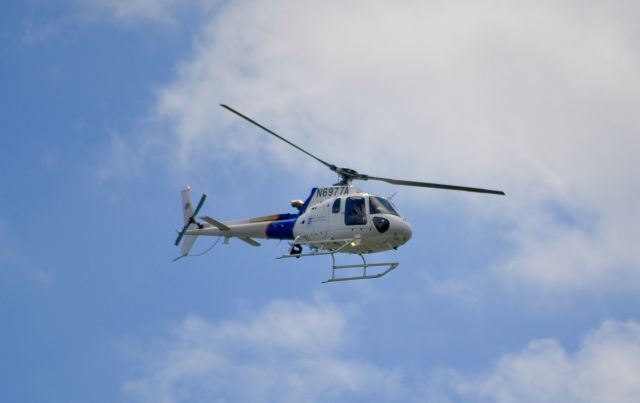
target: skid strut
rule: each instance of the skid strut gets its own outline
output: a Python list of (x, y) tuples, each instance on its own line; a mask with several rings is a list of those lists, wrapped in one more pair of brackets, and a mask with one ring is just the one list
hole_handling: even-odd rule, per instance
[[(360, 258), (363, 260), (363, 264), (340, 265), (336, 265), (334, 254), (331, 254), (332, 258), (332, 277), (322, 283), (342, 281), (361, 280), (379, 278), (384, 276), (396, 268), (399, 264), (399, 262), (385, 263), (367, 263), (363, 255), (359, 254)], [(358, 269), (362, 267), (362, 275), (346, 277), (336, 277), (336, 270), (351, 269)], [(366, 273), (369, 267), (388, 267), (385, 271), (373, 274)]]
[[(343, 281), (359, 280), (381, 278), (396, 268), (400, 262), (380, 263), (367, 263), (363, 255), (358, 253), (363, 262), (362, 264), (336, 265), (335, 253), (343, 250), (355, 240), (353, 239), (348, 239), (334, 240), (343, 243), (337, 249), (330, 251), (319, 251), (313, 248), (311, 253), (301, 253), (302, 248), (302, 244), (297, 244), (297, 239), (293, 242), (289, 253), (279, 257), (278, 259), (285, 258), (297, 258), (313, 256), (331, 255), (332, 259), (332, 274), (331, 278), (323, 282), (324, 283)], [(335, 274), (337, 270), (349, 270), (362, 269), (361, 275), (339, 277)], [(386, 270), (372, 274), (367, 270), (372, 267), (379, 268), (387, 268)]]

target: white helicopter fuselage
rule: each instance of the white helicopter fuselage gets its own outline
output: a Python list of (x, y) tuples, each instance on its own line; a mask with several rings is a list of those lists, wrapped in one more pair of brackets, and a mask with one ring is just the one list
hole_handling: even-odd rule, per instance
[[(305, 245), (314, 250), (320, 250), (341, 253), (365, 254), (395, 249), (407, 242), (411, 237), (412, 232), (409, 223), (399, 215), (391, 203), (384, 198), (369, 194), (350, 186), (315, 187), (305, 202), (299, 201), (291, 202), (298, 209), (298, 213), (279, 214), (240, 220), (220, 222), (210, 217), (200, 217), (206, 222), (202, 223), (193, 222), (185, 233), (189, 237), (204, 236), (222, 236), (227, 242), (231, 238), (238, 238), (254, 246), (260, 246), (253, 238), (291, 240), (293, 245)], [(183, 190), (183, 204), (185, 221), (192, 213), (190, 188)]]
[[(409, 223), (397, 213), (394, 207), (386, 199), (365, 193), (353, 187), (330, 187), (316, 189), (307, 208), (300, 214), (293, 228), (294, 239), (299, 243), (309, 245), (312, 249), (316, 248), (331, 251), (362, 254), (378, 252), (397, 248), (407, 242), (411, 237), (412, 232)], [(343, 247), (345, 241), (349, 241), (347, 245)]]

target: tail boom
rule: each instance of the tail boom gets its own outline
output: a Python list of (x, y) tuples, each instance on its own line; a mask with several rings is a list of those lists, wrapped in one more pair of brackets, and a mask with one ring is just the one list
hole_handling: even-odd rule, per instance
[(198, 217), (203, 221), (196, 221), (196, 217), (206, 199), (206, 195), (202, 196), (197, 206), (194, 208), (191, 197), (191, 189), (188, 185), (181, 193), (183, 218), (184, 226), (178, 235), (174, 245), (178, 246), (182, 241), (181, 254), (176, 260), (188, 255), (194, 243), (198, 236), (216, 236), (225, 238), (225, 243), (231, 238), (237, 238), (253, 246), (261, 245), (252, 238), (267, 239), (294, 239), (292, 230), (299, 214), (277, 214), (240, 220), (222, 222), (208, 216)]

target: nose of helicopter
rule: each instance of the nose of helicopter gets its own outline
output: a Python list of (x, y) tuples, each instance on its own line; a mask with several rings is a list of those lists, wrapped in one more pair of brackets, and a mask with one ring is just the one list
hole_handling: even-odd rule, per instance
[(397, 232), (400, 237), (404, 238), (405, 242), (409, 240), (410, 239), (412, 235), (412, 231), (411, 227), (407, 221), (405, 220), (399, 220), (396, 224), (397, 228)]
[(394, 234), (396, 238), (401, 242), (400, 245), (404, 244), (406, 242), (411, 238), (412, 234), (412, 230), (410, 224), (406, 220), (396, 216), (392, 218), (390, 228), (390, 232)]

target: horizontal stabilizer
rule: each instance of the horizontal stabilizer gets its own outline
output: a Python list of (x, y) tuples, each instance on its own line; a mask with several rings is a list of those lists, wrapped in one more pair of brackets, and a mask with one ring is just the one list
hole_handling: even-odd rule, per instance
[(249, 237), (239, 237), (239, 239), (251, 245), (256, 247), (261, 246), (261, 244), (253, 239)]
[(215, 227), (216, 227), (222, 231), (228, 231), (232, 229), (223, 223), (216, 220), (211, 217), (207, 216), (202, 216), (204, 217), (200, 217), (201, 219)]

